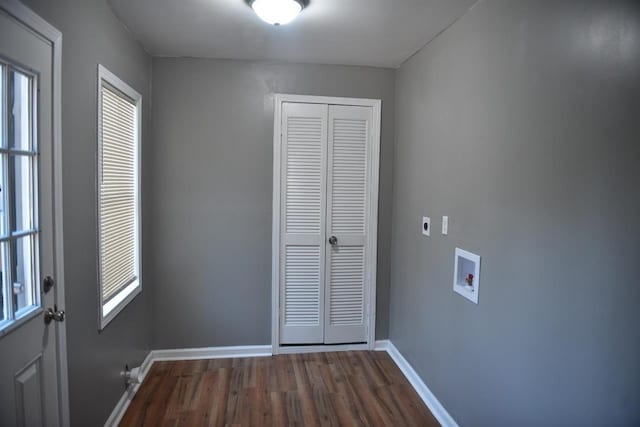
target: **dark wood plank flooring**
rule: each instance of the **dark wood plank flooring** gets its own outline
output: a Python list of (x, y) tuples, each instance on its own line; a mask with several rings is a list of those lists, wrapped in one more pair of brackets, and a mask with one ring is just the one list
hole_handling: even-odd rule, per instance
[(438, 426), (439, 424), (386, 352), (353, 351), (341, 352), (280, 355), (269, 357), (198, 360), (154, 363), (150, 371), (121, 421), (121, 426), (391, 426)]

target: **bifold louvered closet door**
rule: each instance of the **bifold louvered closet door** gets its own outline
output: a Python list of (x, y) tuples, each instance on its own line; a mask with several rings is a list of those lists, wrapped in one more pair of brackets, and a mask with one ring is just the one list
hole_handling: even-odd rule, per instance
[(285, 103), (282, 108), (282, 161), (281, 190), (281, 248), (280, 252), (281, 304), (281, 343), (293, 344), (310, 343), (322, 343), (324, 334), (324, 257), (326, 229), (325, 224), (326, 202), (327, 135), (328, 113), (327, 105)]
[(352, 106), (329, 106), (327, 196), (327, 214), (326, 219), (327, 235), (335, 237), (336, 243), (326, 245), (325, 325), (324, 343), (328, 344), (366, 341), (365, 319), (366, 315), (366, 253), (369, 210), (368, 160), (369, 150), (369, 131), (371, 124), (371, 108)]
[(367, 318), (368, 274), (374, 266), (367, 265), (367, 253), (369, 241), (369, 225), (372, 209), (370, 197), (371, 175), (370, 171), (372, 107), (319, 104), (282, 103), (280, 246), (280, 344), (329, 344), (367, 342)]

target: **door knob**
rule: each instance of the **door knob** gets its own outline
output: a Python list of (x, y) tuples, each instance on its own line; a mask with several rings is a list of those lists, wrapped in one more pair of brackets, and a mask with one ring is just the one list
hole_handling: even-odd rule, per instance
[(57, 306), (54, 306), (54, 308), (49, 308), (45, 311), (44, 316), (45, 324), (48, 324), (52, 322), (50, 321), (55, 321), (60, 322), (64, 321), (66, 315), (64, 310), (60, 310), (60, 311), (57, 310)]
[(331, 236), (328, 241), (329, 241), (330, 244), (334, 246), (338, 243), (338, 240), (336, 236)]

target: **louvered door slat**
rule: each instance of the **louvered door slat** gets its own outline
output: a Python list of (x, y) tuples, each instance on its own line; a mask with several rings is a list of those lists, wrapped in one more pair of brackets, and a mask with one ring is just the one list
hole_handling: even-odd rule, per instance
[(296, 246), (291, 245), (286, 247), (285, 262), (285, 304), (284, 317), (286, 325), (309, 325), (314, 326), (319, 324), (320, 316), (319, 310), (320, 304), (320, 252), (320, 247)]
[(367, 121), (363, 120), (332, 117), (332, 132), (331, 137), (333, 141), (332, 148), (332, 176), (331, 225), (333, 234), (346, 233), (364, 233), (366, 222), (366, 208), (367, 136)]
[(335, 326), (342, 325), (362, 325), (364, 321), (364, 248), (356, 246), (335, 249), (331, 255), (330, 272), (330, 286), (329, 317), (330, 323)]
[(281, 287), (280, 344), (322, 343), (324, 328), (324, 283), (325, 271), (324, 256), (326, 197), (327, 105), (284, 103), (282, 114), (282, 144), (281, 231)]
[(325, 331), (324, 342), (328, 344), (360, 342), (366, 342), (366, 257), (369, 202), (369, 172), (368, 168), (371, 145), (369, 135), (372, 116), (371, 107), (329, 106), (327, 210), (327, 235), (337, 237), (338, 244), (326, 248), (327, 303), (325, 310)]

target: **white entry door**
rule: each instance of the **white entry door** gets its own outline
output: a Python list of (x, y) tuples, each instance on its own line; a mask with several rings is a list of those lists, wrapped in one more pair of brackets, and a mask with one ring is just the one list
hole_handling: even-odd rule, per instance
[(377, 215), (377, 198), (371, 197), (377, 190), (377, 146), (374, 139), (374, 107), (315, 103), (283, 102), (281, 110), (280, 251), (279, 264), (280, 290), (279, 344), (325, 344), (364, 343), (368, 341), (368, 321), (372, 315), (369, 301), (375, 276), (375, 239)]
[[(54, 259), (54, 209), (53, 124), (53, 44), (11, 14), (0, 5), (0, 121), (0, 275), (1, 279), (0, 318), (0, 426), (58, 426), (65, 421), (61, 419), (60, 382), (57, 357), (58, 347), (67, 344), (58, 340), (63, 312), (55, 308), (56, 283)], [(45, 315), (50, 307), (49, 324), (45, 323)]]

